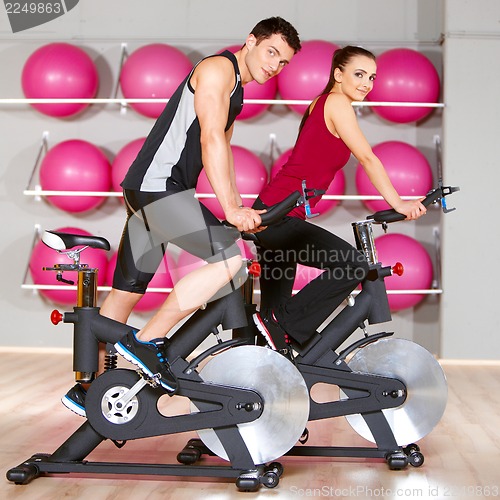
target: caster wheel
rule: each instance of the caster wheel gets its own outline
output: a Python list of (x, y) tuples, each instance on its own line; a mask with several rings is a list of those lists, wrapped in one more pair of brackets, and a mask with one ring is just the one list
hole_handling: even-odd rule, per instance
[(401, 470), (407, 467), (408, 463), (408, 458), (405, 454), (401, 453), (394, 453), (396, 454), (389, 455), (386, 459), (390, 470)]
[(244, 477), (240, 476), (236, 481), (236, 486), (239, 491), (246, 492), (254, 492), (259, 489), (260, 483), (258, 479), (254, 477)]
[(269, 488), (274, 488), (278, 485), (279, 481), (279, 477), (278, 474), (272, 471), (266, 471), (263, 475), (261, 479), (262, 484), (266, 487)]
[(411, 453), (415, 452), (419, 452), (420, 450), (419, 446), (416, 444), (410, 444), (403, 448), (403, 450), (405, 453), (405, 454), (409, 456)]
[(182, 464), (187, 465), (191, 465), (195, 463), (200, 459), (201, 455), (201, 451), (199, 449), (192, 447), (194, 448), (186, 448), (179, 452), (177, 456), (177, 461)]
[(186, 446), (187, 447), (194, 447), (203, 448), (204, 446), (204, 444), (202, 440), (198, 438), (190, 438)]
[(413, 451), (408, 457), (408, 463), (414, 467), (420, 467), (424, 462), (424, 456), (421, 452), (417, 451)]
[(269, 471), (273, 472), (279, 477), (281, 477), (284, 471), (284, 468), (282, 464), (278, 462), (272, 462), (267, 468), (266, 470)]

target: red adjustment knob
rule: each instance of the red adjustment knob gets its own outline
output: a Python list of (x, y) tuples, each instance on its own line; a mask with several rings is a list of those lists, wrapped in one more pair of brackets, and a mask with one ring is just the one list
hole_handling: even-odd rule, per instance
[(261, 266), (258, 262), (254, 261), (252, 261), (248, 268), (248, 273), (251, 275), (255, 277), (260, 277), (261, 273)]
[(57, 310), (53, 310), (51, 313), (50, 317), (51, 321), (54, 325), (56, 325), (63, 320), (63, 315)]
[(399, 276), (402, 276), (404, 272), (404, 267), (401, 262), (397, 262), (392, 268), (392, 274), (395, 274)]

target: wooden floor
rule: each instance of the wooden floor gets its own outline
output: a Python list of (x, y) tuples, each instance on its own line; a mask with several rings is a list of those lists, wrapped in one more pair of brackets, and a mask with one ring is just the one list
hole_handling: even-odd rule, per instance
[[(238, 493), (233, 480), (223, 479), (159, 477), (57, 475), (39, 478), (27, 485), (14, 485), (5, 478), (6, 471), (37, 453), (51, 453), (84, 421), (61, 405), (60, 398), (72, 384), (71, 355), (66, 353), (31, 353), (21, 352), (0, 352), (0, 459), (3, 478), (0, 484), (0, 498), (21, 499), (158, 499), (201, 498), (205, 499), (330, 497), (335, 498), (475, 498), (500, 497), (500, 364), (442, 363), (450, 386), (448, 405), (443, 418), (433, 431), (418, 443), (425, 456), (425, 464), (419, 468), (409, 467), (402, 471), (391, 471), (381, 460), (284, 457), (279, 458), (286, 469), (276, 489), (262, 488), (256, 493)], [(164, 463), (176, 463), (176, 454), (193, 434), (183, 434), (128, 442), (120, 451), (109, 441), (102, 443), (87, 459), (94, 461), (118, 461)], [(311, 435), (308, 445), (363, 446), (371, 445), (353, 431), (343, 417), (308, 424)], [(187, 404), (179, 397), (178, 406)]]

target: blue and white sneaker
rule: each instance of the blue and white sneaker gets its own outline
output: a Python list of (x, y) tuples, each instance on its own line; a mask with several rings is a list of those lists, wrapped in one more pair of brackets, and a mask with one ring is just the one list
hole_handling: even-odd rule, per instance
[(136, 338), (136, 332), (132, 330), (114, 345), (116, 351), (128, 361), (134, 364), (151, 377), (160, 376), (159, 384), (172, 395), (177, 391), (177, 380), (171, 371), (167, 358), (165, 350), (165, 338), (144, 342)]
[(86, 417), (85, 403), (86, 391), (80, 383), (76, 383), (74, 387), (71, 388), (61, 400), (62, 404), (75, 413), (82, 417)]

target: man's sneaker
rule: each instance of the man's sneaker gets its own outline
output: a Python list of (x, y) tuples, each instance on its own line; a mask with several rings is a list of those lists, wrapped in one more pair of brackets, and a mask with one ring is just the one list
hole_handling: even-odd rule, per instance
[(74, 387), (71, 388), (61, 400), (62, 404), (75, 413), (83, 417), (86, 417), (85, 403), (86, 391), (80, 383), (76, 383)]
[(160, 375), (159, 384), (172, 395), (177, 389), (177, 381), (170, 369), (164, 350), (165, 339), (156, 339), (146, 342), (137, 339), (134, 331), (131, 331), (118, 342), (114, 346), (117, 352), (122, 355), (125, 359), (133, 363), (151, 377), (156, 375)]
[(262, 315), (258, 312), (253, 315), (253, 319), (255, 324), (266, 340), (270, 348), (283, 353), (290, 356), (292, 351), (291, 344), (291, 339), (279, 324), (271, 311), (268, 315)]

